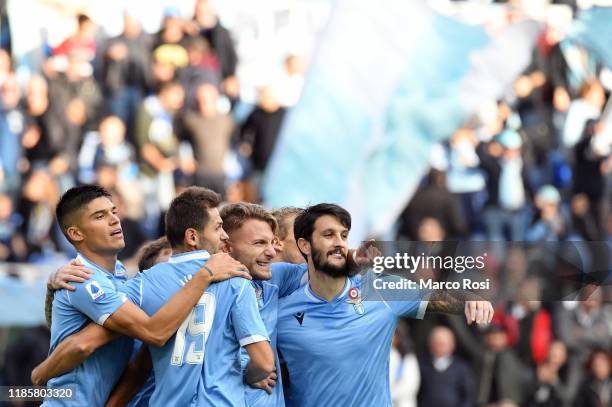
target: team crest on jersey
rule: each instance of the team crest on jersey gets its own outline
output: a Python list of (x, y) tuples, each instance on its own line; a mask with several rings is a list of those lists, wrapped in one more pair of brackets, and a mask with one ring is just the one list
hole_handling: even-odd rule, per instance
[(363, 301), (360, 290), (356, 287), (351, 287), (348, 292), (348, 300), (346, 300), (347, 303), (352, 304), (354, 309), (357, 314), (362, 315), (366, 312), (362, 301)]
[(98, 282), (96, 281), (92, 281), (86, 285), (86, 289), (93, 300), (94, 302), (98, 302), (104, 299), (105, 297), (105, 293)]

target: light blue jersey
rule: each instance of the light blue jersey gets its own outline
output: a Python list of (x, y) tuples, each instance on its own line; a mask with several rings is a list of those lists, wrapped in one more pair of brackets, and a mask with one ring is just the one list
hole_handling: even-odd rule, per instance
[[(273, 390), (272, 394), (268, 395), (265, 391), (247, 386), (245, 397), (247, 407), (260, 407), (269, 406), (280, 407), (284, 406), (284, 400), (283, 389), (280, 372), (280, 365), (276, 349), (276, 345), (279, 298), (290, 294), (301, 286), (307, 283), (307, 264), (271, 263), (271, 270), (272, 276), (270, 280), (255, 280), (251, 281), (257, 300), (260, 314), (264, 323), (274, 351), (277, 371), (277, 383)], [(242, 348), (241, 353), (243, 371), (250, 360), (247, 351)]]
[[(126, 271), (122, 264), (117, 260), (114, 276), (80, 254), (77, 257), (85, 267), (93, 271), (89, 279), (82, 283), (71, 283), (75, 288), (75, 292), (63, 289), (55, 292), (52, 310), (52, 320), (50, 350), (51, 353), (63, 339), (81, 330), (84, 326), (93, 321), (101, 325), (125, 302), (126, 296), (116, 290), (126, 282)], [(43, 403), (44, 406), (103, 406), (126, 366), (131, 355), (133, 339), (125, 337), (120, 337), (99, 348), (81, 364), (71, 371), (50, 380), (47, 385), (50, 388), (62, 388), (71, 387), (75, 396), (75, 400), (48, 400)]]
[[(155, 388), (149, 403), (154, 406), (243, 406), (245, 389), (240, 363), (239, 348), (248, 344), (269, 340), (257, 308), (255, 293), (247, 279), (233, 278), (226, 281), (210, 285), (190, 314), (173, 337), (162, 347), (150, 347), (155, 377)], [(123, 288), (129, 298), (151, 316), (158, 311), (205, 263), (210, 255), (205, 251), (195, 251), (172, 256), (168, 263), (160, 263), (130, 280)]]
[(289, 377), (285, 395), (287, 406), (310, 406), (391, 406), (389, 379), (389, 358), (392, 338), (399, 317), (423, 318), (427, 304), (426, 300), (421, 302), (418, 290), (403, 293), (404, 301), (384, 301), (378, 292), (366, 288), (367, 279), (374, 278), (373, 273), (369, 273), (364, 277), (360, 275), (347, 279), (343, 291), (329, 303), (317, 296), (311, 289), (309, 284), (280, 300), (278, 327), (278, 349), (286, 363)]

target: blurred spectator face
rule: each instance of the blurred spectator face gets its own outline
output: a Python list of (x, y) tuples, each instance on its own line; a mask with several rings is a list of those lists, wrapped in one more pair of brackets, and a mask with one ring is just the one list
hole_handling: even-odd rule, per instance
[(590, 286), (586, 286), (582, 294), (582, 301), (579, 303), (584, 312), (590, 313), (599, 309), (602, 307), (602, 293), (600, 288), (594, 288)]
[(591, 372), (594, 377), (598, 380), (603, 381), (609, 378), (610, 374), (610, 357), (606, 352), (600, 351), (595, 353), (592, 357), (590, 367)]
[(8, 195), (4, 194), (0, 194), (0, 219), (1, 221), (5, 221), (9, 219), (13, 211), (13, 207), (11, 198)]
[(198, 23), (204, 28), (212, 28), (216, 24), (217, 20), (216, 14), (212, 6), (208, 0), (197, 0), (195, 8), (195, 18)]
[(154, 77), (156, 81), (160, 83), (167, 82), (173, 79), (175, 75), (175, 68), (173, 64), (168, 63), (160, 61), (156, 59), (153, 64), (153, 69), (152, 67)]
[(78, 32), (80, 37), (84, 39), (94, 40), (96, 34), (97, 28), (95, 23), (90, 19), (86, 19), (79, 23), (79, 27)]
[(549, 351), (548, 359), (548, 363), (557, 369), (561, 368), (565, 364), (567, 360), (567, 347), (562, 341), (556, 341), (551, 344)]
[(17, 107), (20, 100), (21, 94), (15, 75), (9, 74), (5, 81), (2, 85), (1, 91), (1, 95), (3, 104), (6, 109), (12, 109)]
[(593, 106), (600, 110), (602, 109), (605, 103), (605, 92), (601, 84), (597, 81), (590, 81), (583, 85), (580, 91), (580, 96), (586, 101)]
[(139, 36), (141, 32), (141, 26), (139, 21), (128, 13), (124, 13), (124, 20), (123, 18), (124, 25), (124, 29), (123, 31), (125, 36), (129, 38), (134, 38)]
[(266, 86), (261, 88), (259, 96), (259, 104), (263, 110), (269, 112), (273, 112), (279, 109), (280, 105), (277, 97), (276, 92), (272, 86)]
[(496, 328), (492, 330), (485, 335), (485, 344), (491, 351), (495, 352), (499, 352), (503, 350), (507, 347), (507, 335), (502, 328)]
[(115, 166), (109, 165), (104, 164), (99, 166), (96, 171), (96, 183), (101, 186), (107, 190), (111, 190), (115, 189), (118, 183), (118, 171)]
[(101, 143), (105, 146), (115, 146), (120, 144), (124, 141), (125, 133), (125, 126), (122, 121), (122, 120), (115, 116), (110, 116), (101, 121), (99, 127), (99, 131)]
[(417, 233), (418, 233), (418, 239), (421, 241), (443, 241), (445, 236), (445, 230), (437, 219), (431, 218), (425, 218), (420, 222)]
[(168, 111), (175, 112), (182, 108), (184, 101), (184, 91), (182, 86), (178, 84), (175, 84), (170, 86), (166, 87), (161, 90), (159, 96), (162, 104)]
[(11, 58), (7, 51), (3, 49), (0, 49), (0, 83), (1, 85), (3, 79), (7, 77), (11, 71)]
[(47, 110), (48, 104), (48, 88), (45, 79), (37, 75), (32, 77), (28, 85), (27, 90), (26, 99), (29, 111), (32, 115), (37, 116), (43, 114)]
[(198, 37), (191, 40), (190, 41), (186, 48), (190, 65), (201, 65), (202, 61), (210, 52), (210, 48), (208, 42), (204, 38)]
[(436, 327), (432, 332), (430, 336), (429, 343), (429, 350), (431, 354), (434, 358), (443, 358), (452, 356), (455, 349), (455, 340), (454, 335), (451, 330), (445, 327)]
[(215, 115), (217, 112), (217, 104), (219, 96), (219, 93), (216, 87), (212, 84), (204, 83), (197, 88), (196, 95), (196, 99), (198, 103), (199, 109), (202, 114), (209, 115)]
[(579, 217), (584, 216), (588, 212), (589, 208), (589, 200), (585, 194), (577, 194), (572, 198), (571, 207), (573, 213)]
[(33, 202), (43, 202), (45, 201), (50, 202), (55, 194), (56, 185), (54, 181), (48, 173), (44, 171), (38, 170), (39, 171), (34, 171), (24, 186), (23, 190), (23, 194), (25, 198)]
[(305, 60), (302, 56), (296, 55), (290, 55), (286, 60), (285, 64), (287, 73), (292, 76), (295, 75), (303, 75), (305, 71)]
[(450, 142), (453, 146), (457, 145), (461, 145), (464, 143), (475, 145), (477, 141), (473, 130), (466, 128), (461, 128), (455, 132), (452, 136)]
[(179, 17), (173, 16), (167, 16), (164, 20), (163, 27), (162, 38), (164, 42), (169, 43), (178, 43), (183, 37), (183, 32), (182, 23)]

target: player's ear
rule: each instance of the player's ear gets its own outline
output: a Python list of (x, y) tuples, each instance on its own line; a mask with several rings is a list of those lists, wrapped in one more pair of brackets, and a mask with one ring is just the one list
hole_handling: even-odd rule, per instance
[(76, 226), (71, 226), (66, 229), (66, 234), (71, 242), (77, 243), (83, 241), (85, 237), (82, 231)]
[(308, 256), (311, 255), (311, 247), (310, 242), (303, 238), (299, 238), (297, 241), (297, 245), (300, 251), (304, 254)]
[(193, 228), (189, 228), (185, 230), (184, 237), (184, 243), (186, 247), (197, 247), (198, 241), (198, 232)]

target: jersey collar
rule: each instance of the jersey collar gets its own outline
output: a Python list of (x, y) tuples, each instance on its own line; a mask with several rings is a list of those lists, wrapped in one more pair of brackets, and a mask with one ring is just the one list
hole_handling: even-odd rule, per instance
[[(107, 274), (111, 274), (109, 272), (94, 262), (89, 259), (81, 253), (77, 253), (76, 259), (83, 263), (87, 267), (100, 271)], [(115, 265), (115, 269), (113, 275), (116, 277), (125, 277), (126, 273), (126, 269), (122, 262), (116, 259)]]
[[(310, 287), (310, 283), (306, 283), (304, 289), (304, 291), (307, 297), (314, 302), (320, 303), (327, 302), (327, 301), (316, 294)], [(351, 280), (346, 276), (345, 284), (340, 294), (333, 298), (329, 303), (334, 303), (339, 301), (343, 299), (347, 294), (351, 286)]]
[(172, 255), (168, 261), (170, 263), (180, 263), (195, 260), (205, 260), (209, 259), (210, 255), (208, 251), (204, 250), (197, 250), (195, 251), (191, 251), (183, 253)]

